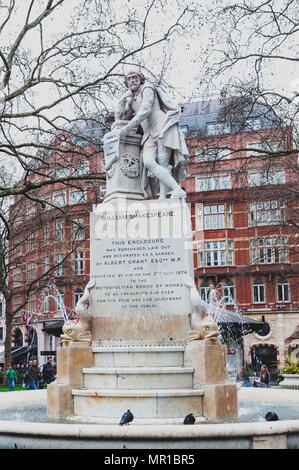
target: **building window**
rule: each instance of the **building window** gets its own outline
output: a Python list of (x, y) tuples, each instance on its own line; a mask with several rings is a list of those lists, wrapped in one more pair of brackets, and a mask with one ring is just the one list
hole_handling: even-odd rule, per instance
[(200, 289), (200, 295), (203, 301), (208, 302), (210, 295), (210, 291), (211, 293), (212, 286), (206, 282), (205, 282), (201, 284)]
[(223, 300), (225, 304), (234, 304), (235, 296), (235, 290), (233, 282), (226, 282), (223, 287)]
[(60, 290), (57, 294), (57, 311), (63, 311), (64, 307), (64, 295), (63, 291)]
[(29, 312), (33, 314), (36, 313), (36, 301), (35, 294), (32, 294), (27, 304), (27, 308)]
[(48, 255), (46, 256), (45, 256), (43, 261), (44, 267), (44, 273), (46, 273), (49, 269), (50, 271), (50, 256)]
[(22, 287), (22, 269), (21, 267), (17, 267), (13, 269), (13, 284), (14, 288), (17, 288)]
[(0, 341), (3, 341), (3, 327), (0, 327)]
[(86, 192), (84, 191), (75, 191), (71, 193), (71, 204), (84, 204), (87, 202), (86, 197)]
[(84, 221), (83, 218), (76, 218), (78, 219), (73, 219), (73, 240), (83, 240), (84, 238), (84, 229), (83, 225)]
[[(281, 141), (276, 141), (272, 142), (253, 142), (247, 143), (246, 148), (247, 146), (247, 156), (257, 156), (264, 155), (265, 151), (270, 152), (278, 152), (283, 149), (283, 146)], [(257, 149), (255, 150), (250, 150), (252, 149)]]
[(66, 167), (62, 167), (57, 169), (57, 177), (60, 178), (64, 178), (70, 176), (70, 169)]
[(28, 235), (28, 242), (27, 244), (28, 248), (28, 252), (34, 251), (36, 247), (36, 234), (33, 232)]
[(43, 227), (43, 241), (44, 245), (49, 245), (50, 241), (50, 236), (49, 225), (47, 222)]
[(56, 221), (56, 234), (55, 241), (58, 242), (63, 242), (64, 240), (64, 221)]
[(210, 241), (212, 242), (199, 243), (198, 249), (199, 261), (199, 267), (225, 266), (233, 266), (233, 241)]
[(250, 203), (249, 220), (249, 226), (255, 226), (285, 224), (285, 203), (282, 201), (273, 200), (271, 201), (267, 201)]
[(3, 302), (0, 302), (0, 317), (4, 316), (3, 315)]
[(283, 238), (274, 237), (272, 238), (260, 238), (256, 240), (255, 239), (251, 240), (251, 264), (265, 264), (286, 263), (288, 262), (287, 239)]
[(197, 162), (216, 161), (228, 159), (230, 156), (230, 150), (226, 149), (208, 149), (200, 148), (195, 151), (195, 161)]
[(88, 162), (80, 162), (75, 165), (74, 174), (77, 176), (84, 175), (88, 174), (89, 170), (89, 166)]
[[(198, 206), (198, 226), (206, 230), (213, 229), (228, 228), (232, 228), (232, 206), (228, 204), (220, 204), (216, 205), (202, 206)], [(203, 217), (202, 214), (202, 209), (203, 211)]]
[(278, 302), (289, 302), (290, 300), (290, 295), (289, 284), (287, 280), (282, 279), (278, 281), (277, 286), (277, 294)]
[(83, 295), (83, 291), (81, 290), (76, 290), (74, 294), (74, 307), (76, 307), (77, 303), (82, 296)]
[(261, 118), (249, 118), (246, 120), (245, 129), (246, 131), (261, 130), (263, 126)]
[(206, 191), (210, 191), (227, 189), (231, 189), (231, 176), (229, 175), (219, 175), (215, 176), (199, 178), (196, 178), (196, 191), (201, 192)]
[(49, 312), (49, 296), (47, 293), (44, 297), (44, 312), (47, 313)]
[(187, 125), (181, 125), (180, 127), (182, 131), (182, 133), (186, 136), (187, 133), (189, 129), (189, 126)]
[(13, 307), (15, 311), (21, 304), (22, 302), (22, 296), (20, 295), (18, 295), (13, 297)]
[(56, 254), (55, 258), (57, 267), (56, 268), (56, 275), (57, 277), (64, 276), (64, 258), (63, 254)]
[(60, 207), (64, 207), (66, 204), (66, 194), (64, 193), (59, 193), (54, 196), (54, 205)]
[(80, 275), (84, 274), (84, 254), (81, 250), (80, 252), (75, 252), (74, 255), (74, 274), (76, 275)]
[(206, 126), (206, 131), (207, 135), (212, 135), (219, 134), (230, 133), (232, 132), (231, 125), (227, 124), (223, 122), (217, 122), (213, 121), (215, 122), (208, 122)]
[(35, 262), (30, 262), (28, 263), (27, 272), (27, 281), (30, 282), (34, 281), (35, 279)]
[(47, 196), (49, 197), (44, 197), (44, 209), (45, 211), (50, 210), (52, 209), (51, 200), (51, 196)]
[(254, 281), (253, 288), (253, 299), (254, 303), (265, 303), (265, 290), (264, 283), (260, 280), (258, 279)]
[(268, 185), (275, 184), (284, 184), (285, 182), (285, 174), (284, 170), (271, 170), (273, 171), (263, 172), (256, 172), (248, 173), (248, 185), (251, 187)]

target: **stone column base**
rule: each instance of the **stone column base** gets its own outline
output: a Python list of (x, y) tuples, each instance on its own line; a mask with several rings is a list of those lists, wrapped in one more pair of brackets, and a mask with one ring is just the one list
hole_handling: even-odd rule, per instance
[(195, 389), (204, 389), (203, 408), (203, 415), (210, 421), (214, 422), (218, 419), (230, 419), (238, 415), (237, 396), (237, 389), (236, 384), (226, 383), (227, 376), (226, 369), (226, 346), (214, 341), (204, 340), (197, 340), (189, 342), (185, 349), (184, 362), (185, 366), (193, 367), (194, 371), (193, 378), (193, 385)]
[(83, 387), (83, 377), (82, 368), (93, 367), (93, 355), (91, 346), (86, 345), (86, 343), (72, 342), (67, 345), (68, 346), (57, 348), (57, 374), (56, 381), (49, 385), (47, 389), (47, 412), (49, 417), (60, 419), (65, 418), (74, 414), (74, 406), (72, 394), (72, 389), (77, 389)]
[(74, 414), (74, 402), (72, 394), (72, 385), (59, 384), (55, 382), (56, 383), (49, 384), (47, 388), (47, 413), (49, 417), (56, 419), (63, 419), (68, 417)]
[(238, 416), (238, 411), (237, 388), (235, 384), (227, 384), (223, 384), (209, 385), (203, 385), (204, 392), (203, 403), (203, 413), (204, 417), (210, 421), (214, 422), (218, 419), (230, 419)]

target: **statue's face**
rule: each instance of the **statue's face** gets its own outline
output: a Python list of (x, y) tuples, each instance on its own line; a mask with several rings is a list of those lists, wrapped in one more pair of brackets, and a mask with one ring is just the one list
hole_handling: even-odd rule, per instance
[(130, 72), (126, 77), (127, 83), (130, 90), (134, 92), (135, 91), (140, 87), (141, 83), (140, 76), (135, 72)]

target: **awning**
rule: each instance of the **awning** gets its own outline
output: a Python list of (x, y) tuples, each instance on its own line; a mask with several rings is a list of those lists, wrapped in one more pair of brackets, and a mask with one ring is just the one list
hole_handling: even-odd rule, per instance
[[(11, 352), (11, 359), (14, 359), (21, 356), (25, 356), (27, 353), (27, 346), (25, 347), (15, 346), (17, 347), (12, 347)], [(4, 346), (3, 349), (0, 355), (0, 363), (4, 363)]]
[(243, 336), (250, 334), (254, 332), (258, 333), (262, 326), (263, 326), (263, 322), (254, 319), (233, 311), (225, 310), (217, 320), (217, 324), (219, 325), (219, 329), (222, 335), (226, 339), (237, 339)]
[(42, 330), (43, 331), (50, 335), (58, 337), (62, 334), (62, 328), (64, 324), (64, 321), (62, 320), (57, 320), (59, 321), (45, 322), (44, 323)]

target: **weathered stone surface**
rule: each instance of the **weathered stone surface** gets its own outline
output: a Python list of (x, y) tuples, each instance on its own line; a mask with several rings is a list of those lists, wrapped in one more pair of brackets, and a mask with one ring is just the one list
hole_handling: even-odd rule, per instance
[(185, 351), (185, 365), (194, 368), (194, 374), (193, 381), (195, 386), (203, 384), (214, 384), (225, 383), (226, 379), (226, 346), (216, 342), (203, 340), (196, 340), (187, 344)]
[(238, 414), (238, 410), (237, 389), (235, 384), (224, 384), (208, 384), (203, 386), (204, 391), (203, 408), (203, 414), (206, 418), (212, 422), (214, 422), (218, 419), (230, 419), (236, 417)]
[(76, 343), (70, 343), (69, 347), (62, 347), (57, 349), (57, 379), (55, 383), (62, 384), (77, 386), (83, 386), (83, 378), (82, 369), (85, 367), (91, 367), (93, 364), (93, 355), (91, 347), (84, 344)]
[(119, 205), (105, 204), (98, 205), (91, 217), (91, 279), (96, 280), (96, 285), (91, 291), (91, 308), (92, 324), (91, 329), (93, 341), (103, 341), (121, 340), (123, 345), (130, 344), (130, 340), (148, 340), (148, 344), (168, 344), (172, 341), (184, 341), (190, 328), (188, 317), (192, 309), (188, 288), (184, 283), (184, 278), (193, 274), (192, 241), (192, 232), (189, 212), (186, 204), (182, 201), (162, 201), (154, 200)]
[(73, 415), (74, 411), (74, 403), (72, 393), (72, 386), (65, 384), (60, 384), (56, 383), (49, 384), (47, 388), (47, 413), (49, 417), (57, 419), (63, 419)]

